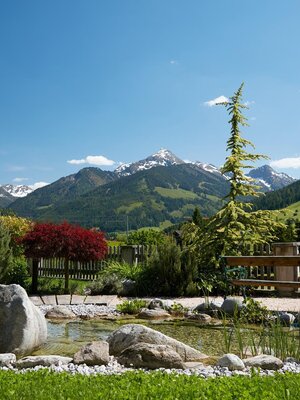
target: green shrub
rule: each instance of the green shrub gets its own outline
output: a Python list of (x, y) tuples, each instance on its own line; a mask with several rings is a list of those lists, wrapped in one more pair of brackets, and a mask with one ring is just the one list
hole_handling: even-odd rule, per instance
[(119, 294), (121, 293), (123, 288), (122, 279), (121, 277), (114, 273), (110, 274), (107, 274), (99, 275), (98, 278), (86, 286), (86, 288), (90, 290), (90, 294), (93, 295), (101, 295), (105, 294), (110, 295), (115, 294)]
[(116, 306), (117, 310), (125, 314), (138, 314), (141, 310), (141, 309), (146, 307), (147, 305), (147, 301), (139, 299), (135, 299), (131, 300), (126, 300)]
[(245, 307), (242, 308), (239, 318), (244, 322), (249, 323), (258, 324), (266, 322), (270, 317), (270, 313), (266, 306), (262, 306), (259, 302), (251, 298), (248, 298), (244, 300)]
[(13, 257), (12, 259), (10, 268), (7, 271), (2, 281), (6, 284), (18, 284), (25, 288), (26, 289), (28, 289), (29, 277), (29, 273), (26, 259), (22, 256), (18, 256), (20, 257)]
[(165, 237), (164, 233), (158, 230), (152, 229), (140, 229), (142, 230), (135, 231), (130, 233), (126, 241), (127, 244), (132, 245), (156, 245), (164, 243), (165, 239)]

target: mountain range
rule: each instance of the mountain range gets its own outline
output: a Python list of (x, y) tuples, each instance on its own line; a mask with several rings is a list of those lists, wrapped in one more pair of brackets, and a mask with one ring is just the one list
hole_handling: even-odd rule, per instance
[[(197, 205), (205, 217), (211, 215), (222, 206), (222, 198), (228, 193), (229, 187), (228, 177), (224, 176), (216, 166), (200, 162), (188, 163), (180, 159), (168, 150), (163, 149), (141, 161), (119, 166), (115, 171), (104, 171), (99, 168), (83, 168), (77, 173), (59, 179), (51, 184), (32, 192), (25, 197), (13, 201), (16, 197), (9, 193), (8, 205), (19, 215), (41, 220), (49, 220), (58, 221), (65, 220), (87, 226), (97, 226), (106, 231), (124, 230), (128, 220), (131, 229), (135, 229), (145, 226), (158, 226), (163, 227), (183, 220), (190, 217), (194, 209)], [(268, 166), (264, 166), (249, 172), (265, 192), (290, 184), (296, 180), (286, 175), (278, 173)], [(0, 198), (2, 191), (5, 186), (0, 186)]]

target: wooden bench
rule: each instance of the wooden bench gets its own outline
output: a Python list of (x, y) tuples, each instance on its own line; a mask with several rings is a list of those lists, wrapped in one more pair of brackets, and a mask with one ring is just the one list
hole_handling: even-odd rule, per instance
[[(300, 288), (300, 282), (296, 273), (296, 269), (300, 264), (300, 255), (295, 256), (225, 256), (221, 258), (224, 267), (225, 277), (226, 281), (233, 285), (244, 287), (249, 286), (258, 287), (262, 286), (275, 287)], [(294, 281), (290, 281), (266, 279), (258, 279), (248, 278), (249, 270), (250, 267), (272, 267), (276, 268), (295, 267)], [(227, 276), (229, 272), (236, 272), (239, 277), (231, 279)]]

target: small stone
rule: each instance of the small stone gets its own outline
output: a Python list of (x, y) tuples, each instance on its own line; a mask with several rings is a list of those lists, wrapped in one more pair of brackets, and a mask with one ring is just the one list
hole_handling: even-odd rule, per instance
[(87, 344), (80, 349), (74, 356), (74, 364), (85, 364), (90, 366), (93, 365), (107, 365), (109, 362), (109, 346), (107, 342), (103, 341), (94, 341)]
[(137, 317), (143, 319), (167, 319), (171, 318), (171, 315), (166, 311), (162, 309), (147, 309), (145, 308), (141, 310)]
[(72, 362), (72, 358), (68, 357), (65, 357), (57, 355), (45, 355), (43, 356), (31, 356), (25, 357), (19, 360), (15, 364), (17, 368), (31, 368), (37, 366), (44, 366), (48, 367), (53, 366), (58, 366)]
[(16, 362), (16, 355), (13, 353), (4, 353), (0, 354), (0, 367), (8, 367), (12, 365)]
[(227, 367), (230, 371), (239, 370), (241, 370), (240, 371), (245, 369), (245, 367), (244, 363), (237, 355), (228, 353), (228, 354), (223, 355), (217, 362), (217, 366), (223, 367)]
[(49, 319), (71, 319), (76, 318), (76, 316), (67, 306), (61, 305), (60, 305), (52, 307), (49, 311), (48, 310), (45, 316)]
[(212, 318), (210, 315), (202, 313), (193, 313), (188, 316), (189, 321), (190, 320), (197, 321), (202, 323), (207, 324), (211, 322)]

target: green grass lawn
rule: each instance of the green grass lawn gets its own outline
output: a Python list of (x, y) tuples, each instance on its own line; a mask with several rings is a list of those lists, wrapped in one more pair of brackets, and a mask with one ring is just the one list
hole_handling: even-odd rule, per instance
[(206, 400), (293, 400), (300, 399), (300, 375), (293, 374), (277, 375), (273, 377), (261, 377), (257, 376), (247, 377), (238, 376), (229, 378), (204, 379), (194, 376), (190, 377), (182, 375), (178, 376), (154, 372), (149, 374), (141, 372), (128, 373), (121, 375), (104, 376), (100, 375), (90, 377), (79, 375), (74, 376), (64, 373), (60, 374), (41, 371), (22, 374), (0, 371), (0, 396), (1, 400), (99, 400), (112, 400), (116, 399), (125, 400), (150, 400), (154, 399), (169, 400), (201, 399)]

